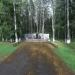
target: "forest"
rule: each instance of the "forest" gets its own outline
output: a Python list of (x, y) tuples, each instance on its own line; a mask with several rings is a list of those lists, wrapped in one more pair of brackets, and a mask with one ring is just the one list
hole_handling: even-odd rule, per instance
[[(0, 75), (75, 75), (75, 0), (0, 0)], [(33, 35), (31, 34), (35, 34), (35, 38), (29, 37), (31, 39), (27, 39), (26, 36), (27, 35)], [(45, 35), (47, 39), (42, 38), (43, 35)]]
[(50, 35), (50, 39), (54, 40), (52, 41), (58, 40), (62, 40), (66, 42), (67, 43), (69, 43), (74, 40), (75, 36), (75, 0), (0, 0), (0, 41), (11, 41), (16, 42), (21, 39), (23, 38), (24, 34), (33, 33), (49, 33)]

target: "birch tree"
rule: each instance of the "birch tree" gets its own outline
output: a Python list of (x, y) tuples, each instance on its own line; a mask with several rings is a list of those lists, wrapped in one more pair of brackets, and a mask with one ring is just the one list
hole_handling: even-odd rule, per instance
[(53, 38), (53, 42), (55, 42), (55, 0), (51, 0), (52, 4), (51, 2), (52, 8), (52, 28)]
[(18, 40), (17, 32), (17, 28), (16, 17), (16, 11), (15, 4), (16, 4), (15, 0), (13, 2), (14, 14), (14, 21), (15, 33), (15, 41), (17, 44)]
[(67, 0), (67, 40), (66, 41), (68, 44), (71, 43), (70, 33), (70, 29), (69, 26), (70, 28), (69, 16), (69, 0)]
[(42, 33), (44, 33), (44, 24), (45, 26), (44, 21), (45, 23), (44, 17), (45, 19), (44, 15), (44, 11), (45, 7), (43, 1), (41, 1), (42, 7), (42, 20), (43, 18), (42, 23), (43, 21), (42, 26)]

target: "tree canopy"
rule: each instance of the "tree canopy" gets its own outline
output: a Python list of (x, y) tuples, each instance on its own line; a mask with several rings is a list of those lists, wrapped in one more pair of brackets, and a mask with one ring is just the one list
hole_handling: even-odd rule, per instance
[[(25, 35), (23, 34), (30, 33), (48, 33), (50, 34), (50, 38), (54, 38), (60, 40), (68, 39), (73, 40), (75, 37), (75, 24), (74, 26), (75, 22), (75, 0), (0, 0), (0, 40), (2, 41), (7, 40), (5, 41), (9, 40), (13, 40), (14, 42), (15, 38), (15, 37), (18, 38), (18, 39), (23, 37)], [(15, 36), (17, 35), (17, 37)], [(16, 32), (16, 35), (15, 34)]]

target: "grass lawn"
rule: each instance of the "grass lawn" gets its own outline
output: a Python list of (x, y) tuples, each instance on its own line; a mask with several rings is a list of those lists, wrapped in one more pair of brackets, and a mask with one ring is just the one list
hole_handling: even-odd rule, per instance
[[(71, 68), (75, 73), (75, 53), (74, 49), (75, 47), (75, 43), (71, 43), (70, 45), (66, 45), (66, 44), (60, 42), (56, 42), (57, 46), (58, 44), (58, 49), (57, 47), (54, 51), (64, 62), (65, 63), (66, 63), (69, 68)], [(70, 46), (71, 46), (71, 47), (70, 48)], [(73, 48), (73, 49), (72, 50), (72, 48)]]
[(14, 45), (10, 43), (6, 43), (0, 42), (0, 61), (4, 60), (5, 58), (11, 54), (16, 50), (17, 46), (12, 46)]

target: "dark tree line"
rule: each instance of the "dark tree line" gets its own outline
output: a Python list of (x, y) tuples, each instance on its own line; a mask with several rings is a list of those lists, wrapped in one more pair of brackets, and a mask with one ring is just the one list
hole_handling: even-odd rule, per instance
[(0, 40), (3, 41), (16, 41), (16, 42), (24, 37), (24, 34), (31, 33), (48, 33), (50, 34), (50, 38), (53, 38), (53, 41), (58, 40), (63, 40), (68, 43), (70, 43), (75, 37), (75, 0), (0, 0)]

